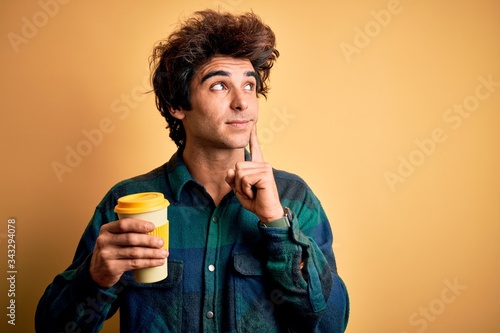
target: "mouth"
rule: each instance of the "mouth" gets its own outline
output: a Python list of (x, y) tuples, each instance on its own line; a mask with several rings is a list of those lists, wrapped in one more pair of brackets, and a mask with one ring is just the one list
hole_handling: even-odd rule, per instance
[(233, 120), (226, 122), (226, 124), (232, 127), (239, 129), (243, 129), (247, 127), (251, 122), (250, 120), (246, 120), (242, 119), (243, 120)]

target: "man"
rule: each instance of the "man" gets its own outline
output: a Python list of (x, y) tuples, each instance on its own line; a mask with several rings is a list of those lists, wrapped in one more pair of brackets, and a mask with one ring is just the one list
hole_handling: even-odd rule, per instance
[[(120, 182), (111, 189), (98, 206), (80, 242), (73, 262), (66, 271), (58, 275), (44, 293), (37, 309), (35, 324), (38, 332), (95, 332), (101, 329), (104, 321), (120, 309), (120, 327), (123, 332), (343, 332), (347, 324), (349, 309), (347, 291), (337, 272), (332, 246), (332, 235), (329, 223), (319, 201), (300, 177), (273, 168), (264, 161), (257, 138), (258, 96), (267, 94), (269, 72), (279, 54), (275, 47), (275, 34), (254, 14), (235, 15), (204, 10), (188, 20), (164, 42), (155, 47), (152, 59), (152, 80), (158, 108), (167, 121), (171, 136), (179, 149), (166, 164), (144, 175)], [(118, 220), (113, 210), (119, 197), (138, 192), (161, 192), (169, 200), (170, 242), (168, 252), (163, 249), (161, 239), (147, 234), (154, 227), (146, 221), (131, 219)], [(162, 265), (168, 257), (168, 276), (165, 280), (150, 285), (135, 282), (131, 270)]]

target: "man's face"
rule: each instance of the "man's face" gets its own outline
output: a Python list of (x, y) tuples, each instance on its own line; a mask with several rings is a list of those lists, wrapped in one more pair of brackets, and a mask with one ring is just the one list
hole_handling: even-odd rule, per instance
[(192, 111), (181, 110), (174, 113), (183, 123), (186, 133), (186, 144), (193, 147), (202, 148), (235, 149), (244, 147), (248, 144), (251, 129), (258, 117), (258, 101), (256, 91), (256, 74), (249, 60), (236, 59), (227, 57), (215, 57), (197, 70), (190, 84), (191, 101)]

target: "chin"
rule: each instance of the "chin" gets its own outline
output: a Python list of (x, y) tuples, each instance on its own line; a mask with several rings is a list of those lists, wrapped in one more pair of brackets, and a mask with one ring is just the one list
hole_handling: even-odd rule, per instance
[(226, 149), (243, 149), (248, 146), (249, 142), (247, 141), (240, 141), (238, 142), (225, 142), (224, 146), (225, 146)]
[(249, 144), (249, 136), (247, 135), (237, 135), (239, 136), (234, 136), (222, 143), (225, 144), (227, 148), (232, 149), (241, 149), (247, 147)]

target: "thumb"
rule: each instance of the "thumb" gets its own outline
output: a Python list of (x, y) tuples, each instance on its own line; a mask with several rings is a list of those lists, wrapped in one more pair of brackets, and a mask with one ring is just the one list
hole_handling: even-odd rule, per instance
[(255, 122), (253, 127), (252, 128), (250, 136), (249, 145), (250, 150), (251, 158), (253, 162), (264, 162), (264, 161), (259, 141), (258, 142), (257, 129), (257, 123)]

